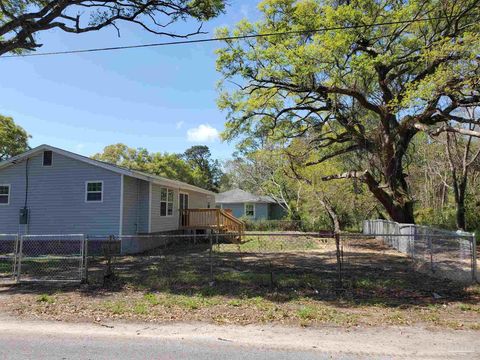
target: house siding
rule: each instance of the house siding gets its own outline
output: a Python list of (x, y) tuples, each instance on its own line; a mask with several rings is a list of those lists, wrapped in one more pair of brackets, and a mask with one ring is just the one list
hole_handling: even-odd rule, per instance
[[(151, 222), (152, 220), (151, 229), (151, 233), (179, 230), (179, 193), (181, 192), (189, 195), (189, 208), (207, 208), (209, 202), (211, 208), (215, 208), (215, 200), (213, 195), (209, 195), (189, 190), (171, 188), (171, 187), (152, 184), (152, 195)], [(174, 203), (173, 216), (160, 216), (160, 189), (163, 187), (174, 191)]]
[[(19, 211), (24, 205), (26, 189), (26, 160), (0, 170), (0, 184), (11, 184), (10, 204), (6, 206), (0, 206), (0, 233), (22, 233), (26, 230), (32, 234), (56, 234), (79, 233), (101, 235), (118, 234), (120, 229), (120, 199), (121, 175), (84, 162), (69, 158), (54, 152), (52, 166), (43, 167), (43, 153), (32, 156), (28, 161), (28, 176), (29, 180), (28, 191), (29, 224), (27, 230), (24, 225), (19, 225)], [(103, 201), (97, 203), (85, 201), (85, 181), (103, 181)]]
[(255, 203), (255, 220), (265, 220), (269, 218), (268, 216), (269, 214), (269, 204), (267, 203)]
[(138, 212), (138, 233), (148, 233), (149, 231), (149, 182), (141, 180), (137, 180), (139, 181), (138, 186), (139, 195)]
[[(174, 189), (170, 187), (163, 186), (152, 184), (152, 189), (151, 196), (152, 194), (151, 207), (151, 225), (150, 229), (152, 233), (177, 230), (179, 227), (178, 197), (178, 189)], [(173, 199), (174, 203), (173, 214), (172, 216), (160, 216), (160, 196), (161, 188), (166, 188), (174, 191), (174, 195)]]
[(140, 233), (144, 233), (148, 232), (148, 221), (149, 183), (145, 181), (128, 176), (124, 176), (123, 193), (123, 220), (122, 235), (134, 235)]
[(210, 203), (210, 208), (215, 208), (215, 203), (214, 196), (207, 195), (202, 193), (190, 191), (181, 191), (189, 195), (189, 207), (192, 208), (208, 208), (208, 204)]
[[(231, 209), (234, 216), (238, 218), (242, 218), (245, 217), (245, 203), (223, 203), (216, 206), (225, 209)], [(264, 220), (269, 218), (269, 203), (254, 203), (255, 207), (255, 216), (252, 220)]]
[(269, 204), (269, 219), (274, 220), (281, 220), (285, 218), (287, 214), (287, 213), (284, 208), (283, 208), (278, 204)]

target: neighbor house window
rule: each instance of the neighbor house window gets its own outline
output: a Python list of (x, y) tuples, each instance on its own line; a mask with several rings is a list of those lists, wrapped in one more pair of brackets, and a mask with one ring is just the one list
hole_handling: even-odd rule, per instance
[(250, 217), (255, 217), (255, 208), (254, 204), (247, 204), (249, 203), (245, 204), (245, 216)]
[(43, 166), (52, 166), (52, 161), (53, 155), (52, 151), (44, 151), (43, 156)]
[(103, 181), (88, 181), (86, 184), (86, 202), (102, 202), (103, 200)]
[(161, 188), (160, 193), (160, 216), (172, 216), (173, 214), (173, 204), (174, 194), (173, 190), (168, 189), (164, 188)]
[(0, 185), (0, 205), (9, 205), (10, 193), (10, 185)]

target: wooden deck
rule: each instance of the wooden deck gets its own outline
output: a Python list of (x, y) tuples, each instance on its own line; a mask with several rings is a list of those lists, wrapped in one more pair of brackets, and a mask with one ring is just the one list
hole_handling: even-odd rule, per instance
[(238, 236), (241, 241), (245, 231), (245, 226), (243, 222), (234, 216), (228, 211), (221, 209), (185, 209), (180, 211), (180, 229), (211, 229), (220, 233), (227, 233)]

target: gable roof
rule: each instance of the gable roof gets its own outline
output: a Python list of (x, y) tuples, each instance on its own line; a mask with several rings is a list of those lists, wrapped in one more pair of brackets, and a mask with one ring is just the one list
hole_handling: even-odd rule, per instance
[(210, 195), (216, 195), (212, 192), (190, 184), (175, 180), (173, 180), (162, 177), (139, 171), (129, 169), (105, 162), (89, 158), (88, 157), (48, 145), (44, 144), (4, 161), (0, 163), (0, 169), (13, 165), (25, 159), (44, 151), (51, 151), (73, 159), (117, 173), (157, 184), (186, 190), (190, 190)]
[(216, 203), (277, 203), (274, 199), (268, 196), (261, 196), (250, 193), (240, 189), (235, 189), (217, 194), (215, 196)]

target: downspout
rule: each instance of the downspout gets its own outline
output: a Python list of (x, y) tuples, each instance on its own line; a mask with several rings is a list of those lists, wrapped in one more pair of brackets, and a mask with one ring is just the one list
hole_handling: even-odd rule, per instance
[(29, 158), (27, 158), (25, 162), (25, 190), (24, 205), (23, 210), (25, 214), (26, 212), (26, 222), (23, 227), (24, 233), (24, 234), (28, 234), (29, 230), (29, 226), (30, 216), (28, 209), (28, 205), (29, 185)]

